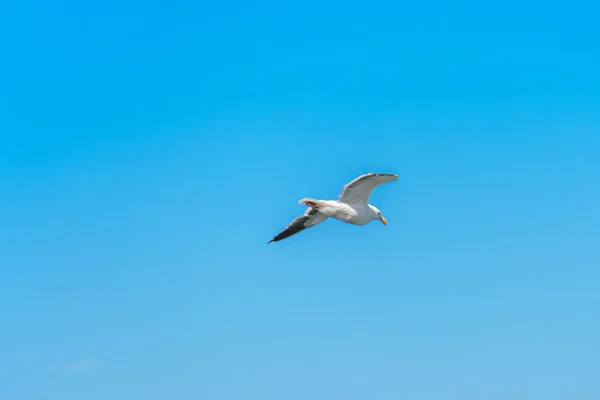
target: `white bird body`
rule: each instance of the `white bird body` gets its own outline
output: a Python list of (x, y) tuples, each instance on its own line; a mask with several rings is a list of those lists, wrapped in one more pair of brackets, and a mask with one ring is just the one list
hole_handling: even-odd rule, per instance
[(299, 203), (311, 207), (311, 204), (315, 204), (318, 212), (326, 216), (348, 223), (356, 225), (363, 225), (373, 220), (378, 219), (377, 215), (368, 204), (351, 204), (340, 201), (332, 200), (325, 200), (303, 199)]
[(303, 199), (298, 202), (309, 207), (304, 214), (293, 220), (285, 229), (272, 239), (269, 243), (279, 241), (291, 236), (303, 230), (316, 225), (331, 217), (346, 223), (357, 225), (364, 225), (378, 219), (387, 226), (387, 221), (376, 207), (368, 203), (371, 193), (375, 187), (398, 179), (397, 174), (381, 174), (367, 173), (356, 178), (344, 186), (337, 200), (319, 200), (308, 198)]

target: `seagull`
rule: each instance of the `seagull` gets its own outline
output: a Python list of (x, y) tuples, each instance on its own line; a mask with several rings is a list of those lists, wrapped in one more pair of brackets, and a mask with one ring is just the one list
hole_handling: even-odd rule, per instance
[(267, 244), (280, 241), (323, 222), (330, 217), (346, 223), (357, 225), (364, 225), (374, 220), (379, 220), (386, 226), (387, 222), (378, 208), (368, 203), (371, 193), (376, 187), (389, 182), (398, 180), (398, 175), (386, 173), (374, 173), (370, 172), (359, 176), (343, 186), (337, 200), (319, 200), (308, 198), (301, 199), (298, 203), (308, 206), (304, 214), (296, 218)]

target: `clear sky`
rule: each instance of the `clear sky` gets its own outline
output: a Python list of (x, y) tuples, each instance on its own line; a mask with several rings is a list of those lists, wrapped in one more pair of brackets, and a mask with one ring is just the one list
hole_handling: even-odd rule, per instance
[[(136, 399), (295, 400), (318, 399), (598, 400), (600, 391), (600, 7), (594, 2), (391, 2), (120, 2), (45, 1), (5, 1), (0, 8), (0, 398), (4, 400), (127, 400)], [(344, 183), (368, 171), (399, 173), (400, 180), (376, 189), (371, 199), (390, 222), (357, 227), (331, 220), (284, 241), (267, 246), (267, 242), (305, 209), (296, 202), (303, 197), (335, 198)]]

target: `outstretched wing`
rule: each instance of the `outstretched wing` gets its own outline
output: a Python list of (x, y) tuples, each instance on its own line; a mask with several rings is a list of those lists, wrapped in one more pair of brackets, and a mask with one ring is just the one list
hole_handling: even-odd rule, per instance
[(270, 241), (268, 243), (276, 242), (282, 240), (291, 236), (306, 229), (316, 225), (326, 220), (328, 217), (311, 208), (307, 208), (304, 214), (296, 218), (281, 232)]
[(377, 187), (381, 185), (398, 179), (398, 175), (394, 174), (374, 173), (370, 173), (359, 176), (344, 186), (339, 196), (339, 200), (346, 203), (355, 204), (367, 204), (373, 190)]

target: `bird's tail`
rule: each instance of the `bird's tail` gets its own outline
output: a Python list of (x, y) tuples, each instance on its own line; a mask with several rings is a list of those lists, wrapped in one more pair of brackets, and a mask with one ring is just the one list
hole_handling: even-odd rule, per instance
[(299, 201), (299, 204), (303, 204), (316, 210), (317, 210), (323, 206), (324, 205), (323, 202), (320, 201), (315, 199), (308, 198), (304, 198)]

